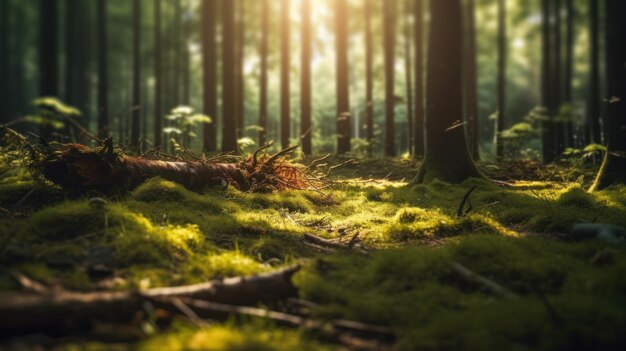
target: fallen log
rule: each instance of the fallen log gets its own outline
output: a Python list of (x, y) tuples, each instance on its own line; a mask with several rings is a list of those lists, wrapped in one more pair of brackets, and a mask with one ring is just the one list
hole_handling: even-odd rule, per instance
[(143, 291), (99, 292), (82, 293), (78, 292), (50, 290), (42, 293), (8, 292), (0, 293), (0, 335), (10, 336), (27, 332), (51, 332), (55, 334), (85, 326), (94, 320), (113, 322), (126, 322), (132, 320), (137, 313), (142, 311), (144, 303), (170, 297), (182, 297), (236, 305), (254, 305), (260, 303), (270, 303), (297, 296), (297, 291), (290, 279), (301, 267), (292, 266), (273, 272), (250, 277), (238, 277), (187, 286), (151, 289)]
[(105, 192), (132, 188), (153, 177), (160, 177), (180, 184), (192, 190), (198, 190), (208, 187), (229, 184), (243, 191), (263, 191), (316, 188), (323, 183), (319, 178), (307, 177), (305, 167), (288, 161), (283, 158), (295, 149), (295, 146), (271, 155), (258, 156), (258, 152), (236, 163), (212, 162), (206, 160), (180, 161), (168, 161), (130, 156), (115, 152), (110, 140), (100, 149), (95, 149), (79, 144), (63, 144), (48, 152), (41, 164), (43, 174), (47, 179), (64, 188), (75, 191), (96, 190)]

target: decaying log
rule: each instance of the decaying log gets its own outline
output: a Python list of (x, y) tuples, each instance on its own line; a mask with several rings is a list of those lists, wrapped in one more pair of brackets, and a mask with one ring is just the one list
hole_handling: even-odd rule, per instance
[(65, 291), (51, 291), (43, 293), (25, 292), (0, 292), (0, 334), (11, 335), (24, 332), (64, 330), (75, 326), (88, 324), (91, 320), (100, 320), (112, 322), (130, 321), (142, 308), (144, 303), (170, 297), (182, 297), (207, 300), (221, 303), (241, 305), (254, 305), (260, 303), (270, 303), (297, 296), (297, 291), (290, 279), (301, 267), (292, 266), (273, 272), (250, 277), (239, 277), (186, 286), (165, 288), (156, 288), (143, 291), (103, 292), (89, 292), (85, 293)]
[(43, 175), (49, 180), (69, 190), (80, 191), (91, 190), (106, 191), (132, 188), (153, 177), (160, 177), (181, 184), (190, 189), (197, 190), (207, 187), (229, 184), (243, 191), (262, 191), (317, 188), (322, 183), (320, 179), (305, 176), (306, 167), (286, 161), (284, 157), (296, 149), (289, 148), (272, 155), (259, 156), (258, 152), (235, 163), (213, 162), (203, 160), (185, 161), (165, 161), (129, 156), (114, 152), (110, 140), (102, 149), (94, 149), (78, 144), (65, 144), (48, 153), (42, 164)]

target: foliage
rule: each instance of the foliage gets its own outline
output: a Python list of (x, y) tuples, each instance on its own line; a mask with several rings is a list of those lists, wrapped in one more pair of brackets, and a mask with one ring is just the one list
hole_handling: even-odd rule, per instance
[(164, 127), (163, 131), (165, 134), (174, 136), (173, 140), (176, 144), (176, 136), (181, 136), (184, 148), (189, 148), (191, 140), (197, 136), (193, 128), (202, 124), (212, 123), (212, 119), (208, 116), (201, 114), (193, 114), (193, 108), (186, 106), (177, 106), (171, 110), (171, 111), (166, 117), (166, 119), (172, 122), (172, 126)]

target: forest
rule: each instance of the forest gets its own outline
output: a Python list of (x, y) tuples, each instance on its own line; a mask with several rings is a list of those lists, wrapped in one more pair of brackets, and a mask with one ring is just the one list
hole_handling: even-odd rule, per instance
[(625, 0), (0, 0), (0, 350), (626, 350), (626, 12)]

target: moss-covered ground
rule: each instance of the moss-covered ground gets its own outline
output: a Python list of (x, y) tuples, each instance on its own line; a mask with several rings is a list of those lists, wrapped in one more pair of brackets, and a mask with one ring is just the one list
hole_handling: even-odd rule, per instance
[[(418, 164), (404, 160), (365, 160), (336, 172), (334, 186), (322, 192), (304, 191), (264, 194), (243, 193), (230, 188), (192, 192), (172, 182), (155, 178), (126, 194), (111, 196), (96, 194), (69, 194), (42, 180), (22, 162), (3, 155), (0, 166), (0, 290), (19, 290), (10, 273), (15, 270), (50, 286), (76, 290), (120, 290), (195, 283), (217, 278), (253, 274), (300, 262), (305, 267), (294, 279), (303, 297), (319, 305), (311, 312), (319, 318), (341, 318), (389, 326), (397, 333), (396, 349), (624, 349), (626, 340), (626, 250), (622, 243), (590, 237), (580, 241), (570, 233), (577, 223), (601, 223), (626, 226), (626, 185), (590, 194), (585, 191), (592, 173), (563, 171), (558, 168), (537, 168), (523, 181), (506, 184), (474, 179), (457, 186), (437, 181), (427, 185), (411, 185)], [(37, 344), (61, 349), (276, 350), (336, 349), (336, 345), (317, 340), (303, 331), (287, 330), (253, 320), (245, 322), (193, 326), (180, 322), (164, 329), (147, 321), (133, 336), (111, 338), (98, 334), (59, 342), (30, 337), (3, 342), (0, 349)], [(332, 253), (307, 244), (301, 237), (306, 232), (338, 242), (348, 242), (355, 238), (372, 250), (368, 256), (344, 252)], [(459, 278), (450, 267), (455, 262), (513, 292), (513, 297), (497, 297), (483, 287)], [(510, 180), (521, 168), (482, 164), (482, 169), (489, 177)], [(469, 215), (458, 217), (456, 212), (465, 193), (474, 186)]]

